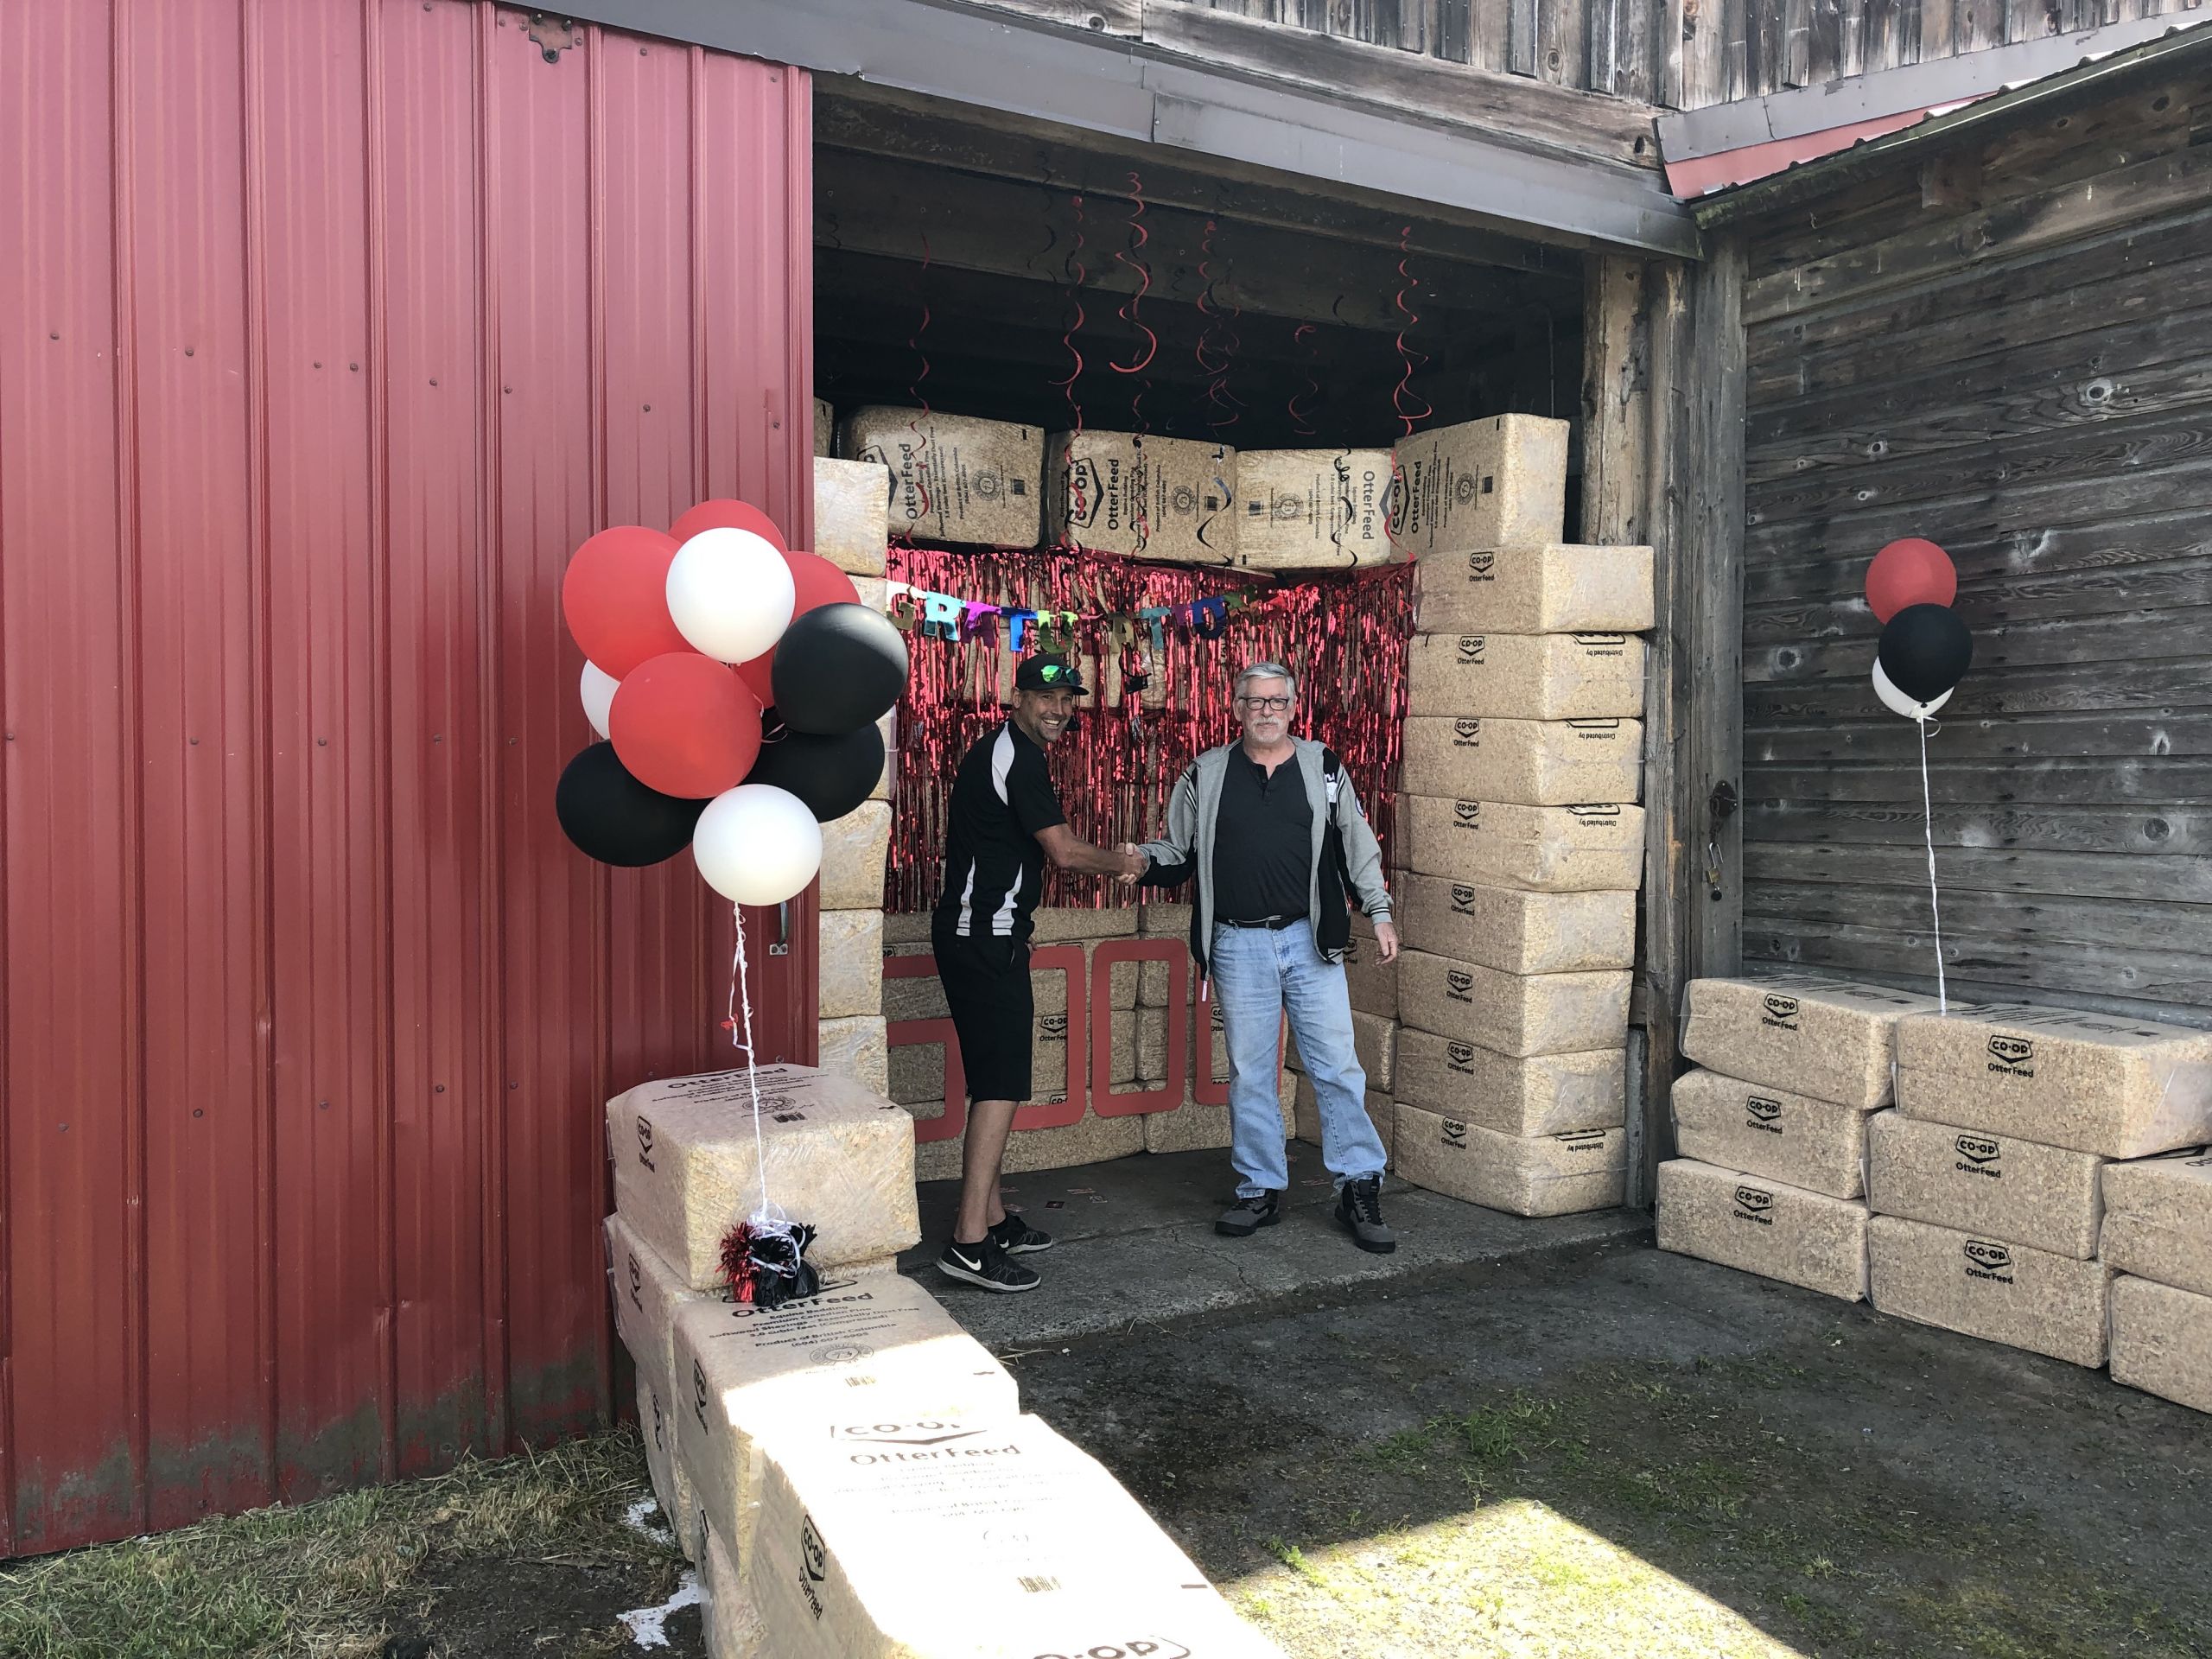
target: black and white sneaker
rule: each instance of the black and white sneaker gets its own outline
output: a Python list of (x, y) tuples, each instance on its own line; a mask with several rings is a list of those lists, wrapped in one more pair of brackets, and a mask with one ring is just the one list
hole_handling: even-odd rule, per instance
[(1239, 1196), (1235, 1204), (1217, 1218), (1216, 1227), (1218, 1235), (1234, 1237), (1250, 1236), (1262, 1227), (1276, 1224), (1281, 1218), (1280, 1195), (1273, 1191), (1257, 1195)]
[(1344, 1182), (1339, 1189), (1335, 1217), (1361, 1250), (1379, 1254), (1394, 1253), (1398, 1244), (1395, 1232), (1383, 1222), (1380, 1201), (1381, 1177), (1371, 1176)]
[(1001, 1222), (989, 1230), (991, 1236), (1007, 1255), (1013, 1255), (1041, 1252), (1052, 1247), (1054, 1241), (1052, 1235), (1028, 1225), (1019, 1214), (1009, 1212)]
[(940, 1272), (949, 1277), (994, 1293), (1007, 1294), (1027, 1292), (1036, 1288), (1041, 1281), (1038, 1274), (1013, 1262), (994, 1237), (988, 1236), (975, 1245), (950, 1241), (936, 1262)]

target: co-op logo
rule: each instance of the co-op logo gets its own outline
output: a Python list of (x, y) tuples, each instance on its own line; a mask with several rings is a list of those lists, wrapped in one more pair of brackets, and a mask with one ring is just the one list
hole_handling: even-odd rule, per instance
[(1969, 1238), (1962, 1246), (1969, 1277), (1995, 1279), (2006, 1283), (2012, 1282), (2010, 1274), (2013, 1261), (2009, 1249), (2005, 1244)]
[(650, 1171), (656, 1169), (652, 1156), (654, 1146), (654, 1129), (649, 1120), (640, 1113), (635, 1119), (640, 1164)]
[(1065, 1014), (1044, 1016), (1039, 1022), (1040, 1029), (1048, 1039), (1064, 1038), (1068, 1034), (1069, 1019)]
[(2018, 1070), (2030, 1065), (2034, 1058), (2034, 1045), (2030, 1039), (1999, 1035), (1989, 1039), (1987, 1050), (1994, 1064), (1990, 1069), (1993, 1071)]
[(1478, 828), (1480, 815), (1480, 803), (1473, 801), (1454, 801), (1453, 805), (1454, 822), (1459, 828)]
[(1478, 889), (1471, 885), (1452, 884), (1450, 892), (1451, 908), (1454, 913), (1465, 916), (1473, 916), (1478, 897)]
[(1459, 637), (1457, 647), (1458, 660), (1461, 664), (1479, 665), (1484, 663), (1486, 647), (1486, 635), (1463, 635)]
[(1994, 1140), (1961, 1134), (1955, 1141), (1955, 1147), (1961, 1155), (1975, 1165), (1983, 1165), (1999, 1159), (2002, 1152), (2001, 1144)]
[(1466, 1002), (1471, 1002), (1472, 974), (1467, 971), (1453, 969), (1446, 972), (1447, 994), (1452, 1000)]
[(1767, 994), (1763, 1000), (1762, 1023), (1778, 1029), (1794, 1032), (1799, 1030), (1800, 1004), (1798, 999), (1777, 994)]
[(1179, 1642), (1164, 1637), (1149, 1636), (1096, 1644), (1075, 1646), (1039, 1653), (1032, 1659), (1192, 1659), (1192, 1649)]
[(1740, 1185), (1735, 1189), (1733, 1214), (1736, 1218), (1770, 1227), (1774, 1224), (1773, 1211), (1774, 1198), (1770, 1192)]
[(1479, 718), (1459, 718), (1454, 721), (1454, 744), (1460, 747), (1478, 746), (1482, 723)]
[(934, 1446), (982, 1434), (987, 1431), (982, 1427), (952, 1421), (925, 1419), (911, 1422), (890, 1422), (843, 1426), (832, 1428), (832, 1440), (846, 1444), (923, 1446)]
[(1494, 571), (1495, 556), (1491, 551), (1469, 553), (1467, 563), (1470, 576), (1476, 580), (1490, 580)]
[(644, 1276), (640, 1262), (633, 1250), (627, 1255), (627, 1267), (630, 1293), (634, 1305), (642, 1311), (642, 1287)]
[(1442, 1143), (1446, 1147), (1464, 1150), (1467, 1144), (1466, 1137), (1467, 1125), (1463, 1120), (1442, 1119), (1441, 1122)]
[(803, 1516), (799, 1544), (802, 1566), (809, 1580), (818, 1584), (826, 1579), (827, 1550), (810, 1516)]
[(1745, 1108), (1751, 1117), (1761, 1122), (1772, 1122), (1781, 1116), (1782, 1107), (1779, 1100), (1748, 1095), (1745, 1099)]
[(1460, 1042), (1448, 1042), (1446, 1048), (1447, 1062), (1452, 1070), (1471, 1072), (1474, 1046)]

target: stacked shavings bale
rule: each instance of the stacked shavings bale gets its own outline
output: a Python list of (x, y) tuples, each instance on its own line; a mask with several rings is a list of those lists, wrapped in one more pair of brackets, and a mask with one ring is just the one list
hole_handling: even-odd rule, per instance
[(2202, 1296), (2212, 1298), (2212, 1153), (2196, 1153), (2107, 1164), (2103, 1171), (2102, 1189), (2106, 1211), (2100, 1252), (2107, 1265), (2120, 1274), (2152, 1280)]
[(1015, 1383), (1001, 1365), (920, 1286), (894, 1272), (842, 1281), (834, 1274), (818, 1296), (769, 1310), (726, 1303), (692, 1303), (678, 1312), (676, 1333), (678, 1455), (689, 1469), (710, 1533), (717, 1535), (741, 1570), (752, 1560), (766, 1455), (763, 1438), (782, 1428), (826, 1431), (831, 1423), (916, 1421), (940, 1415), (989, 1422), (1010, 1419), (1020, 1411)]
[(1423, 563), (1479, 549), (1541, 546), (1559, 541), (1564, 525), (1568, 423), (1523, 415), (1508, 415), (1431, 429), (1402, 439), (1394, 449), (1394, 463), (1401, 486), (1394, 506), (1393, 536), (1414, 559)]
[(890, 519), (902, 532), (930, 540), (977, 545), (1027, 548), (1038, 543), (1040, 522), (1039, 489), (1044, 461), (1044, 435), (1035, 428), (916, 410), (873, 406), (855, 410), (844, 423), (842, 445), (846, 454), (887, 467), (892, 475)]
[[(1397, 1022), (1355, 1009), (1351, 1013), (1355, 1055), (1364, 1071), (1368, 1090), (1386, 1096), (1392, 1092), (1395, 1074)], [(1307, 1069), (1298, 1052), (1294, 1034), (1286, 1046), (1286, 1064), (1294, 1072), (1303, 1072)]]
[(1869, 1229), (1871, 1300), (1879, 1311), (2094, 1368), (2106, 1361), (2109, 1271), (2101, 1262), (2081, 1260), (1950, 1228), (1876, 1214)]
[(1346, 569), (1402, 560), (1404, 554), (1391, 542), (1388, 520), (1393, 459), (1389, 450), (1300, 450), (1239, 452), (1235, 480), (1241, 500), (1236, 513), (1236, 563), (1247, 568), (1277, 570)]
[(1682, 1051), (1703, 1067), (1675, 1081), (1673, 1097), (1679, 1160), (1662, 1166), (1658, 1198), (1660, 1247), (1853, 1300), (1866, 1295), (1869, 1206), (1863, 1198), (1870, 1116), (1888, 1102), (1897, 1027), (1907, 1015), (1933, 1006), (1930, 1001), (1877, 987), (1801, 976), (1700, 980), (1687, 988)]
[(1656, 1243), (1660, 1249), (1693, 1256), (1854, 1301), (1866, 1295), (1869, 1216), (1866, 1205), (1683, 1158), (1661, 1163), (1656, 1178)]
[(1399, 855), (1406, 868), (1419, 874), (1471, 880), (1493, 886), (1560, 892), (1638, 888), (1644, 864), (1644, 814), (1641, 806), (1622, 804), (1530, 806), (1502, 802), (1409, 795), (1400, 798)]
[(1626, 969), (1520, 976), (1410, 948), (1400, 957), (1399, 998), (1402, 1020), (1407, 1028), (1446, 1039), (1474, 1044), (1512, 1058), (1621, 1049), (1626, 1041), (1631, 975)]
[(1554, 721), (1478, 716), (1418, 716), (1405, 721), (1402, 773), (1409, 795), (1541, 806), (1631, 803), (1641, 791), (1642, 724), (1636, 719), (1610, 718)]
[(688, 1471), (675, 1458), (674, 1325), (677, 1311), (685, 1303), (717, 1298), (720, 1292), (692, 1288), (618, 1213), (605, 1218), (604, 1229), (617, 1335), (632, 1358), (637, 1374), (637, 1406), (653, 1492), (688, 1558), (699, 1560), (696, 1503)]
[(2212, 1298), (2150, 1279), (2122, 1274), (2112, 1285), (2110, 1363), (2113, 1380), (2203, 1412), (2212, 1413)]
[(1625, 1120), (1625, 1052), (1618, 1046), (1516, 1058), (1471, 1042), (1443, 1037), (1409, 1027), (1400, 1032), (1395, 1093), (1401, 1108), (1412, 1107), (1506, 1135), (1532, 1137), (1624, 1126)]
[(1401, 907), (1407, 933), (1429, 952), (1521, 976), (1632, 968), (1634, 962), (1636, 894), (1633, 891), (1549, 893), (1452, 880), (1440, 877), (1408, 874), (1401, 875)]
[(817, 1014), (823, 1019), (880, 1015), (882, 1003), (883, 912), (879, 908), (821, 911), (818, 920), (819, 963)]
[(765, 1659), (770, 1653), (766, 1626), (745, 1585), (744, 1579), (720, 1536), (708, 1528), (706, 1541), (699, 1557), (702, 1630), (708, 1659)]
[(1354, 1009), (1395, 1021), (1399, 1016), (1397, 989), (1397, 960), (1381, 962), (1373, 923), (1363, 915), (1354, 912), (1344, 962), (1351, 1004)]
[(1003, 1422), (895, 1422), (824, 1433), (801, 1428), (772, 1435), (758, 1532), (746, 1577), (779, 1659), (893, 1659), (896, 1655), (1178, 1654), (1205, 1659), (1257, 1659), (1280, 1651), (1243, 1624), (1186, 1556), (1102, 1467), (1037, 1418)]
[(1408, 714), (1417, 716), (1470, 715), (1547, 721), (1641, 716), (1643, 704), (1645, 646), (1642, 639), (1622, 631), (1548, 633), (1417, 633), (1410, 643), (1408, 669)]
[[(1325, 1144), (1317, 1098), (1310, 1078), (1297, 1074), (1290, 1128), (1297, 1139), (1318, 1147)], [(1392, 1151), (1396, 1128), (1399, 1103), (1388, 1095), (1370, 1090), (1363, 1096), (1363, 1105), (1384, 1147), (1387, 1165), (1395, 1166)]]
[(1626, 1161), (1624, 1133), (1619, 1128), (1586, 1129), (1541, 1136), (1504, 1135), (1399, 1101), (1391, 1145), (1396, 1173), (1420, 1187), (1524, 1217), (1559, 1216), (1618, 1205), (1624, 1198)]
[(1653, 562), (1649, 548), (1569, 545), (1551, 543), (1497, 543), (1435, 556), (1420, 556), (1414, 624), (1421, 632), (1447, 634), (1478, 632), (1522, 635), (1648, 631), (1654, 623)]
[(1046, 441), (1048, 539), (1067, 541), (1085, 550), (1160, 562), (1225, 565), (1236, 561), (1237, 526), (1233, 505), (1238, 486), (1237, 451), (1214, 443), (1106, 432), (1052, 434)]
[(2097, 1255), (2102, 1209), (2101, 1177), (2107, 1160), (2090, 1154), (1885, 1112), (1875, 1116), (1869, 1125), (1866, 1197), (1874, 1212), (1942, 1226), (1980, 1236), (2083, 1261)]
[(814, 439), (813, 454), (817, 459), (828, 458), (834, 454), (835, 439), (835, 417), (833, 407), (829, 401), (819, 397), (813, 399)]
[(889, 1063), (882, 1018), (880, 961), (885, 946), (882, 902), (893, 810), (887, 799), (870, 799), (843, 817), (822, 826), (823, 853), (819, 879), (820, 1004), (818, 1011), (818, 1062), (823, 1070), (851, 1077), (880, 1094), (890, 1091)]
[(817, 459), (813, 463), (816, 545), (812, 550), (845, 573), (856, 578), (880, 580), (885, 575), (889, 532), (887, 513), (890, 478), (886, 469), (875, 462)]

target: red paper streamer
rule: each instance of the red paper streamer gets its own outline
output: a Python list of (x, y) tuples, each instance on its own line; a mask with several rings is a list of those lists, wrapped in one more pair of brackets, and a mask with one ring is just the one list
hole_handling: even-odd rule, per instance
[(1296, 435), (1309, 437), (1317, 435), (1316, 429), (1310, 423), (1310, 412), (1300, 408), (1301, 399), (1308, 400), (1319, 395), (1320, 388), (1313, 371), (1318, 354), (1312, 338), (1317, 332), (1316, 324), (1300, 323), (1293, 331), (1293, 342), (1305, 346), (1307, 359), (1305, 392), (1292, 395), (1287, 409)]
[(1141, 178), (1134, 170), (1128, 175), (1132, 194), (1132, 208), (1129, 220), (1130, 243), (1129, 251), (1116, 250), (1115, 261), (1130, 266), (1139, 275), (1140, 289), (1119, 308), (1118, 315), (1144, 334), (1147, 341), (1140, 356), (1129, 365), (1108, 365), (1116, 373), (1139, 375), (1151, 364), (1158, 347), (1158, 334), (1141, 320), (1141, 302), (1151, 287), (1152, 271), (1143, 252), (1150, 236), (1142, 221), (1147, 208)]
[[(1392, 405), (1404, 428), (1403, 436), (1411, 436), (1417, 421), (1434, 414), (1433, 407), (1410, 391), (1416, 365), (1427, 360), (1426, 355), (1414, 352), (1407, 343), (1407, 333), (1420, 321), (1419, 315), (1406, 305), (1406, 296), (1420, 288), (1419, 279), (1410, 274), (1408, 264), (1410, 226), (1402, 227), (1399, 247), (1401, 257), (1396, 268), (1404, 285), (1394, 295), (1394, 305), (1404, 320), (1394, 342), (1403, 365), (1401, 379), (1392, 390)], [(1421, 406), (1417, 413), (1408, 410), (1404, 400), (1409, 397)]]
[[(1280, 587), (1244, 573), (1143, 565), (1109, 554), (892, 548), (887, 574), (899, 582), (1006, 606), (1081, 613), (1071, 645), (1094, 687), (1093, 705), (1048, 753), (1061, 799), (1077, 831), (1103, 846), (1159, 833), (1173, 782), (1196, 752), (1232, 740), (1237, 729), (1230, 702), (1234, 673), (1252, 660), (1282, 661), (1299, 675), (1303, 733), (1336, 748), (1387, 851), (1401, 747), (1412, 604), (1412, 567), (1396, 564)], [(949, 641), (915, 632), (908, 636), (912, 669), (898, 718), (900, 741), (886, 907), (901, 912), (929, 910), (941, 893), (946, 809), (954, 772), (971, 744), (1005, 719), (1011, 661), (1001, 636)], [(1226, 593), (1244, 593), (1247, 605), (1230, 613), (1220, 638), (1206, 639), (1191, 626), (1164, 623), (1165, 652), (1150, 653), (1147, 696), (1157, 691), (1163, 703), (1131, 720), (1110, 705), (1130, 654), (1150, 651), (1148, 629), (1129, 643), (1114, 639), (1103, 618)], [(1103, 878), (1046, 873), (1046, 902), (1097, 908), (1126, 901), (1121, 890)]]
[[(1074, 339), (1084, 325), (1087, 314), (1079, 296), (1088, 276), (1082, 255), (1086, 244), (1083, 195), (1075, 193), (1071, 197), (1074, 221), (1072, 244), (1062, 266), (1069, 283), (1068, 296), (1074, 315), (1061, 339), (1073, 365), (1065, 380), (1051, 382), (1062, 391), (1071, 414), (1068, 441), (1064, 447), (1063, 467), (1072, 497), (1069, 504), (1071, 522), (1079, 522), (1086, 516), (1087, 507), (1073, 463), (1074, 442), (1084, 431), (1083, 407), (1074, 390), (1084, 370), (1084, 359)], [(1073, 544), (1067, 530), (1063, 529), (1059, 545), (1071, 549)]]
[(922, 259), (915, 278), (915, 289), (922, 307), (918, 329), (907, 339), (907, 346), (918, 359), (918, 372), (909, 387), (909, 401), (918, 410), (915, 419), (910, 420), (909, 429), (915, 439), (914, 479), (918, 512), (900, 532), (901, 539), (911, 540), (911, 525), (930, 517), (931, 497), (929, 486), (928, 440), (919, 429), (919, 422), (930, 413), (930, 404), (922, 387), (931, 372), (929, 358), (919, 344), (931, 326), (931, 315), (924, 283), (932, 258), (926, 232), (922, 233)]

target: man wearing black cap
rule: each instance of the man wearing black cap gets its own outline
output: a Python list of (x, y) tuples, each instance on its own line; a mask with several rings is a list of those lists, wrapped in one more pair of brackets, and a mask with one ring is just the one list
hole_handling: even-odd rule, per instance
[(1061, 870), (1128, 877), (1143, 873), (1143, 856), (1097, 848), (1069, 830), (1046, 763), (1045, 749), (1065, 732), (1086, 690), (1076, 669), (1059, 655), (1024, 658), (1016, 672), (1012, 718), (972, 746), (957, 769), (948, 813), (944, 890), (932, 917), (932, 942), (940, 977), (957, 1033), (969, 1103), (965, 1133), (962, 1198), (952, 1236), (937, 1264), (945, 1275), (998, 1293), (1029, 1291), (1039, 1283), (1037, 1274), (1010, 1258), (1049, 1249), (1052, 1238), (1006, 1212), (998, 1197), (1002, 1162), (1014, 1114), (1030, 1095), (1034, 1014), (1027, 948), (1047, 859)]

